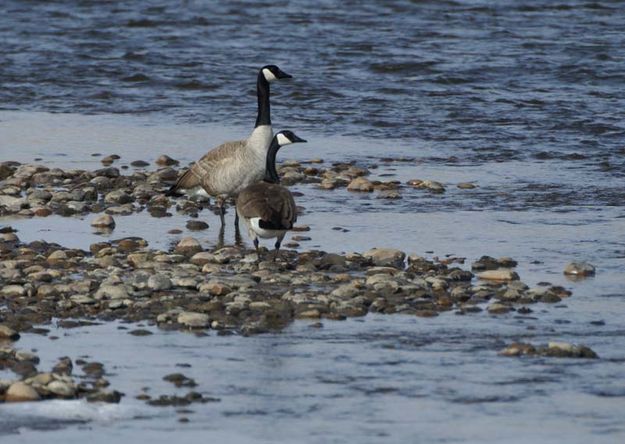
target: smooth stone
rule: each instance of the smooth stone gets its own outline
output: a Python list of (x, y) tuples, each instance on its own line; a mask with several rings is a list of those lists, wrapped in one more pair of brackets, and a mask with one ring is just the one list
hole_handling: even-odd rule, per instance
[(170, 279), (166, 276), (159, 274), (155, 275), (151, 275), (148, 280), (147, 283), (148, 288), (153, 289), (151, 290), (158, 291), (167, 290), (172, 287), (172, 283)]
[(373, 192), (374, 188), (373, 184), (367, 179), (363, 177), (357, 177), (351, 181), (347, 187), (347, 191), (360, 192)]
[(468, 182), (457, 183), (457, 188), (462, 189), (472, 189), (476, 188), (476, 185), (472, 183)]
[(185, 237), (179, 241), (175, 248), (175, 253), (183, 254), (192, 255), (201, 251), (202, 247), (198, 240), (194, 238), (190, 237)]
[(168, 166), (175, 165), (179, 163), (180, 162), (176, 160), (167, 155), (163, 154), (158, 157), (155, 161), (156, 164), (160, 166)]
[(40, 399), (40, 397), (36, 390), (29, 385), (23, 382), (19, 381), (12, 384), (7, 390), (5, 397), (5, 402), (22, 402), (35, 401)]
[(178, 323), (191, 328), (207, 328), (210, 322), (208, 314), (193, 312), (183, 312), (178, 315), (177, 320)]
[(505, 270), (500, 269), (496, 270), (487, 270), (476, 274), (478, 278), (483, 280), (502, 281), (500, 282), (519, 280), (519, 276), (516, 272), (509, 270)]
[(128, 292), (125, 286), (123, 285), (101, 284), (94, 296), (97, 300), (104, 299), (124, 299), (129, 297)]
[(62, 397), (69, 398), (75, 396), (76, 390), (73, 386), (63, 381), (56, 380), (49, 383), (46, 387), (50, 392), (54, 394)]
[(9, 339), (14, 341), (19, 339), (20, 337), (19, 333), (18, 333), (14, 330), (8, 326), (3, 324), (0, 324), (0, 339)]
[(102, 214), (98, 216), (91, 222), (91, 226), (96, 227), (102, 227), (111, 228), (115, 227), (115, 222), (112, 216), (111, 216), (107, 214)]
[(206, 222), (195, 220), (188, 220), (186, 224), (186, 228), (189, 230), (193, 231), (197, 231), (204, 230), (209, 228), (209, 226)]
[(395, 249), (387, 248), (374, 248), (362, 254), (364, 257), (370, 259), (374, 265), (379, 266), (391, 266), (397, 268), (403, 268), (406, 255), (403, 251)]
[(24, 287), (20, 285), (6, 285), (1, 288), (0, 293), (2, 296), (9, 297), (20, 297), (26, 295), (26, 291)]
[(587, 276), (591, 276), (595, 275), (596, 269), (592, 264), (585, 262), (571, 262), (566, 266), (564, 270), (564, 274), (569, 275), (581, 277)]

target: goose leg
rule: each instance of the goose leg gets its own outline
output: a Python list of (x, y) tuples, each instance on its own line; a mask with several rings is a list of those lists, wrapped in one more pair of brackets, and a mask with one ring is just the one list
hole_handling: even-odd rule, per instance
[(275, 254), (273, 259), (274, 263), (278, 257), (279, 253), (279, 248), (280, 250), (281, 243), (284, 237), (284, 235), (277, 237), (277, 239), (275, 245)]
[(260, 255), (259, 245), (259, 241), (257, 237), (256, 236), (253, 240), (253, 243), (255, 247), (257, 255), (258, 261), (259, 262), (260, 262), (261, 254)]

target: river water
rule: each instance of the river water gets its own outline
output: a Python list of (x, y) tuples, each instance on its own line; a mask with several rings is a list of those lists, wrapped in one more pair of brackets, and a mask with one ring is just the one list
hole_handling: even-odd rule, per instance
[[(25, 334), (17, 346), (36, 349), (46, 369), (59, 357), (89, 355), (105, 364), (113, 387), (128, 395), (117, 406), (96, 406), (74, 401), (0, 407), (1, 442), (33, 442), (43, 438), (82, 443), (87, 432), (95, 442), (212, 439), (231, 442), (619, 442), (625, 438), (625, 302), (623, 268), (625, 256), (625, 95), (625, 11), (621, 2), (481, 1), (264, 2), (154, 1), (145, 2), (49, 1), (3, 1), (0, 5), (0, 160), (41, 161), (56, 167), (99, 168), (97, 153), (122, 155), (121, 165), (140, 159), (152, 161), (163, 152), (186, 163), (194, 160), (214, 144), (248, 135), (255, 116), (254, 80), (257, 67), (274, 62), (295, 78), (272, 86), (273, 127), (293, 129), (310, 143), (286, 148), (279, 156), (301, 160), (320, 157), (327, 162), (354, 161), (373, 168), (373, 179), (433, 179), (447, 185), (443, 196), (403, 189), (401, 200), (388, 201), (341, 191), (321, 191), (308, 184), (295, 186), (311, 240), (299, 247), (349, 253), (384, 245), (431, 257), (452, 254), (473, 260), (484, 254), (515, 257), (522, 280), (532, 286), (543, 280), (568, 287), (574, 295), (556, 306), (537, 306), (530, 317), (446, 314), (434, 319), (382, 315), (325, 324), (320, 330), (299, 321), (282, 334), (243, 338), (159, 332), (147, 337), (130, 336), (117, 323), (56, 332), (60, 340)], [(222, 401), (192, 407), (189, 423), (180, 423), (174, 409), (149, 407), (133, 398), (147, 385), (157, 394), (173, 393), (161, 376), (180, 370), (175, 363), (192, 364), (182, 372), (198, 381), (198, 389)], [(100, 239), (81, 218), (49, 217), (45, 219), (5, 219), (24, 241), (42, 239), (81, 249)], [(558, 340), (587, 344), (601, 356), (599, 361), (501, 358), (496, 351), (515, 339), (539, 343)], [(155, 219), (143, 214), (119, 218), (112, 237), (143, 236), (153, 247), (166, 248), (179, 238), (166, 231), (185, 227), (183, 216)], [(586, 260), (597, 266), (597, 277), (579, 282), (566, 281), (561, 271), (570, 260)], [(216, 242), (216, 217), (202, 214), (212, 227), (200, 237), (208, 248)], [(456, 183), (469, 181), (479, 186), (473, 190), (457, 190)]]

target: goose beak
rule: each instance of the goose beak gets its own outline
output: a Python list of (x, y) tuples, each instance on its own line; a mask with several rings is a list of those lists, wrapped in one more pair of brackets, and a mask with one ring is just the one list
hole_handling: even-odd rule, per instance
[(293, 135), (293, 139), (292, 142), (295, 143), (304, 143), (308, 142), (306, 140), (299, 137), (295, 135)]
[(278, 68), (278, 73), (277, 71), (276, 76), (279, 80), (280, 79), (292, 78), (293, 76), (284, 72)]

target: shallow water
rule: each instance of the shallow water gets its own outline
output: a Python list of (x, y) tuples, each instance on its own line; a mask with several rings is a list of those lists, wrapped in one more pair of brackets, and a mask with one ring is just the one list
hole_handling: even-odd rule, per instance
[[(335, 2), (170, 2), (10, 1), (0, 3), (0, 153), (3, 160), (34, 161), (65, 168), (100, 168), (98, 153), (122, 155), (116, 167), (140, 159), (152, 161), (163, 152), (187, 164), (221, 141), (248, 135), (255, 114), (254, 77), (259, 65), (275, 62), (296, 78), (272, 87), (274, 128), (291, 128), (310, 143), (286, 148), (279, 156), (301, 160), (320, 157), (328, 162), (353, 161), (372, 168), (372, 177), (386, 180), (433, 179), (447, 185), (443, 196), (406, 188), (395, 202), (341, 190), (319, 191), (311, 185), (296, 185), (311, 240), (300, 244), (299, 250), (363, 251), (375, 246), (388, 246), (427, 256), (458, 255), (473, 260), (484, 254), (515, 257), (522, 280), (531, 285), (544, 280), (570, 288), (574, 296), (556, 305), (536, 305), (531, 316), (443, 315), (432, 320), (402, 316), (375, 316), (325, 324), (321, 330), (299, 321), (282, 334), (243, 338), (159, 332), (149, 337), (130, 336), (116, 324), (57, 331), (58, 341), (25, 333), (17, 346), (37, 349), (46, 369), (59, 357), (88, 355), (106, 364), (113, 387), (128, 394), (119, 406), (92, 406), (77, 401), (0, 406), (1, 442), (31, 442), (43, 438), (83, 443), (86, 431), (96, 443), (116, 438), (144, 442), (173, 438), (249, 442), (620, 442), (625, 436), (625, 350), (623, 262), (625, 258), (625, 100), (622, 90), (625, 56), (625, 14), (619, 2), (551, 1), (514, 2), (454, 1)], [(92, 232), (87, 219), (52, 217), (41, 219), (4, 218), (24, 241), (43, 239), (79, 249), (106, 237)], [(198, 381), (198, 391), (221, 398), (221, 402), (192, 406), (191, 423), (181, 424), (173, 410), (146, 406), (133, 398), (147, 385), (158, 395), (176, 391), (161, 376), (179, 370)], [(556, 340), (587, 344), (601, 356), (599, 361), (501, 358), (495, 352), (515, 339), (541, 343)], [(144, 236), (154, 248), (166, 248), (179, 238), (166, 231), (185, 227), (185, 217), (155, 218), (142, 214), (117, 218), (116, 230), (107, 237)], [(578, 282), (566, 281), (561, 271), (570, 260), (587, 260), (597, 266), (597, 277)], [(204, 212), (211, 229), (195, 234), (208, 248), (216, 243), (218, 219)], [(477, 183), (475, 190), (456, 189), (457, 182)], [(193, 365), (186, 370), (174, 366), (182, 361)], [(232, 242), (232, 228), (228, 227), (225, 241)]]

